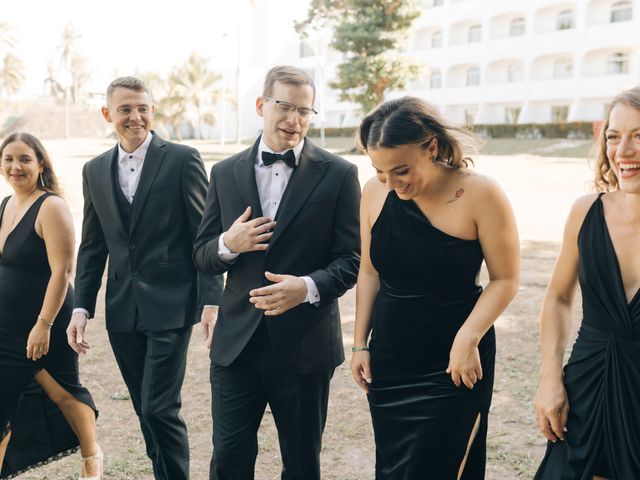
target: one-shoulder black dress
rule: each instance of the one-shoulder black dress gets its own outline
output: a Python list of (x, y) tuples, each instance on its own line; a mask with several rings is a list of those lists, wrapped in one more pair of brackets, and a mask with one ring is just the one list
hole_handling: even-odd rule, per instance
[[(41, 205), (50, 194), (44, 194), (35, 201), (7, 238), (0, 259), (0, 440), (11, 431), (11, 436), (1, 472), (0, 478), (9, 478), (26, 470), (71, 453), (77, 449), (79, 442), (60, 411), (34, 380), (34, 375), (43, 368), (65, 389), (75, 397), (88, 405), (97, 412), (90, 394), (79, 382), (77, 355), (67, 344), (65, 331), (70, 320), (72, 305), (72, 291), (70, 285), (64, 302), (51, 330), (49, 354), (34, 362), (26, 357), (27, 338), (36, 321), (41, 308), (51, 273), (48, 262), (44, 240), (35, 233), (34, 224)], [(0, 221), (1, 223), (8, 197), (0, 204)]]
[(482, 291), (476, 280), (483, 260), (483, 253), (478, 240), (466, 240), (451, 236), (434, 227), (413, 201), (403, 201), (391, 190), (372, 230), (370, 253), (373, 264), (379, 274), (380, 289), (373, 306), (371, 343), (372, 383), (368, 395), (376, 443), (376, 480), (423, 480), (456, 479), (476, 420), (480, 414), (480, 428), (471, 449), (462, 479), (467, 480), (484, 479), (488, 411), (491, 403), (495, 356), (495, 333), (492, 327), (481, 341), (479, 347), (484, 377), (472, 390), (463, 385), (457, 388), (446, 371), (451, 347), (456, 334), (474, 307)]
[(605, 220), (601, 194), (588, 211), (578, 236), (579, 260), (579, 281), (582, 293), (583, 320), (567, 364), (564, 368), (563, 379), (568, 398), (569, 412), (565, 441), (548, 442), (547, 451), (536, 475), (535, 480), (591, 480), (595, 474), (614, 480), (640, 479), (640, 291), (627, 303), (619, 264)]

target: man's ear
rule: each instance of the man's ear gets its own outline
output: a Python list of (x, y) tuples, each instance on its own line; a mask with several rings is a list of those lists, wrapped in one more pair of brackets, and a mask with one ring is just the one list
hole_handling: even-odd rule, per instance
[(101, 108), (101, 112), (103, 117), (108, 123), (112, 123), (112, 118), (111, 118), (109, 109), (106, 105)]
[(262, 96), (258, 96), (256, 100), (256, 110), (257, 114), (261, 117), (263, 117), (263, 113), (264, 99)]

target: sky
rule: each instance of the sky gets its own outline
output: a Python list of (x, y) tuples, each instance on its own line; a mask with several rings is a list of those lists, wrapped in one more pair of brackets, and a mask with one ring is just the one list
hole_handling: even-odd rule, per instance
[(305, 17), (308, 0), (181, 0), (169, 2), (164, 0), (111, 0), (107, 2), (91, 0), (59, 0), (55, 1), (23, 0), (11, 2), (3, 2), (0, 20), (10, 24), (16, 43), (15, 52), (24, 63), (27, 77), (24, 88), (18, 96), (25, 97), (41, 94), (48, 64), (52, 60), (57, 61), (59, 54), (57, 50), (65, 25), (71, 23), (81, 37), (78, 43), (79, 51), (88, 58), (91, 75), (89, 91), (103, 91), (110, 80), (118, 76), (153, 70), (165, 75), (174, 66), (180, 64), (194, 51), (209, 59), (213, 69), (234, 68), (238, 42), (247, 43), (249, 22), (245, 21), (251, 9), (269, 6), (268, 21), (278, 23), (277, 27), (292, 31), (292, 20)]

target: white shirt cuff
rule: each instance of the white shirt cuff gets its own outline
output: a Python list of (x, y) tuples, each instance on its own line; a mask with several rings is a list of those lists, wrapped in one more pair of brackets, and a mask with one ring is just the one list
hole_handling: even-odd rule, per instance
[(302, 278), (305, 283), (307, 287), (307, 295), (304, 301), (305, 303), (309, 303), (313, 305), (318, 305), (320, 302), (320, 297), (318, 289), (315, 283), (311, 277), (307, 276), (303, 276), (299, 278)]
[(237, 253), (232, 253), (224, 243), (224, 233), (222, 233), (219, 238), (218, 247), (218, 257), (222, 260), (228, 263), (232, 262), (240, 255)]
[(84, 313), (88, 320), (89, 318), (89, 313), (86, 309), (82, 308), (74, 308), (72, 312), (72, 315), (78, 313)]

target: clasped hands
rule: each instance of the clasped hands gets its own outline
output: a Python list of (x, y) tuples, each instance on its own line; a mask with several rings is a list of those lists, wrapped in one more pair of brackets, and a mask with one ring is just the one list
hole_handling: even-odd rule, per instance
[[(270, 316), (279, 315), (304, 302), (308, 293), (305, 281), (297, 276), (265, 272), (265, 277), (273, 284), (263, 287), (254, 289), (249, 292), (250, 296), (249, 300), (256, 308), (264, 310), (265, 315)], [(234, 222), (224, 234), (223, 240), (226, 247), (233, 253), (242, 253), (254, 251), (265, 251), (268, 247), (268, 241), (272, 237), (276, 222), (267, 217), (258, 217), (250, 220), (252, 210), (250, 205)]]

